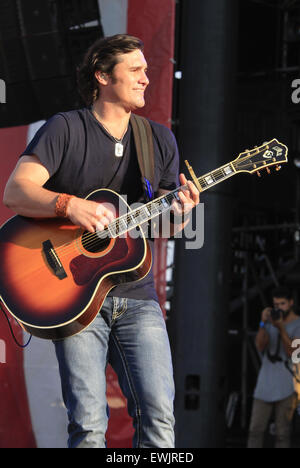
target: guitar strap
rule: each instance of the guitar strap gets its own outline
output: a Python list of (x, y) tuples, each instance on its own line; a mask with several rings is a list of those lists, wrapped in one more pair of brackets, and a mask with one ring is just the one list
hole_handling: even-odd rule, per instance
[(154, 198), (153, 188), (154, 182), (154, 151), (152, 129), (148, 120), (142, 117), (132, 114), (130, 119), (132, 127), (134, 138), (138, 161), (142, 177), (142, 184), (144, 191), (146, 203), (150, 201)]

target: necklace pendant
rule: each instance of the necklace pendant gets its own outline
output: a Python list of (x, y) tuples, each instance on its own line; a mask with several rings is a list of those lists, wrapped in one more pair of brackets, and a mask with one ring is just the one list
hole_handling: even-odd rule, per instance
[(123, 144), (120, 143), (116, 143), (115, 146), (115, 156), (118, 157), (122, 157), (123, 155), (123, 148), (124, 150)]

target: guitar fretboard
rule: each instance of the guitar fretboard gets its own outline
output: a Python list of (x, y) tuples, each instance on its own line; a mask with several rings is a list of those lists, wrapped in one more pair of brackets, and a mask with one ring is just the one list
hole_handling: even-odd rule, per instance
[(179, 201), (178, 193), (182, 187), (178, 187), (178, 188), (171, 192), (144, 205), (121, 216), (111, 223), (107, 227), (110, 237), (117, 237), (141, 225), (158, 216), (163, 213), (167, 212), (171, 207), (172, 203), (174, 199)]
[[(154, 200), (134, 210), (128, 212), (109, 224), (101, 236), (107, 236), (114, 238), (126, 233), (127, 232), (132, 230), (158, 216), (170, 210), (173, 200), (180, 202), (178, 194), (180, 190), (185, 188), (185, 186), (177, 188), (169, 193)], [(229, 163), (199, 178), (198, 181), (202, 191), (204, 191), (211, 187), (216, 185), (222, 181), (234, 175), (236, 171), (234, 167), (234, 163)]]
[(201, 189), (201, 191), (204, 191), (211, 187), (216, 185), (226, 179), (232, 176), (236, 173), (236, 171), (234, 167), (234, 163), (232, 162), (221, 167), (199, 178), (198, 181), (200, 185)]

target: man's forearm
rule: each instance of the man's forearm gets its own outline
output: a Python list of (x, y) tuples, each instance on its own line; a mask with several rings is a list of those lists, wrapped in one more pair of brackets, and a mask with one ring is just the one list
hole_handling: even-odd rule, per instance
[(279, 330), (283, 344), (285, 351), (288, 357), (292, 357), (291, 356), (294, 351), (294, 349), (292, 346), (292, 341), (288, 335), (284, 326), (280, 326)]
[(256, 336), (255, 344), (259, 352), (263, 352), (266, 348), (269, 342), (269, 336), (265, 329), (263, 328), (264, 327), (260, 328)]
[(3, 202), (5, 205), (16, 213), (23, 216), (40, 218), (55, 217), (55, 207), (58, 193), (47, 190), (28, 180), (19, 180), (10, 183), (6, 188), (4, 194)]

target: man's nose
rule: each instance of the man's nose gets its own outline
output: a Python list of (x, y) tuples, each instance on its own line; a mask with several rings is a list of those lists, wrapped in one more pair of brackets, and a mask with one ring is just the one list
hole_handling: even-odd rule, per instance
[(149, 83), (150, 82), (148, 77), (146, 73), (147, 72), (142, 72), (142, 74), (140, 80), (143, 84), (147, 86)]

